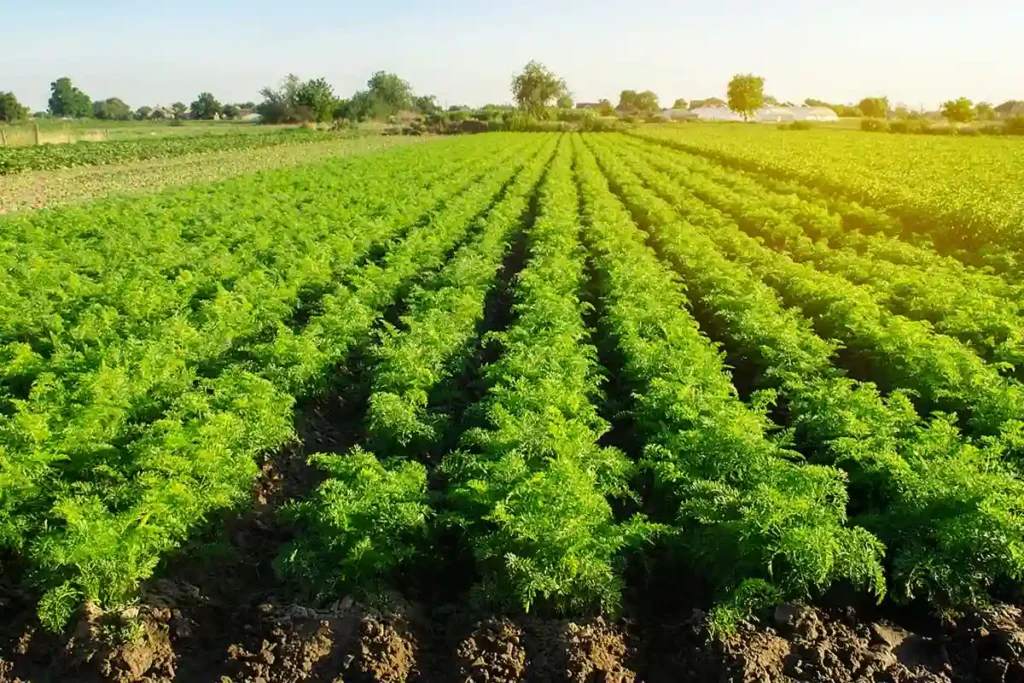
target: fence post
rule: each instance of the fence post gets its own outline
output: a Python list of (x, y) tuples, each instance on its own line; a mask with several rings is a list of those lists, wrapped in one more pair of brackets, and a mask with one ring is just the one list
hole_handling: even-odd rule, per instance
[(33, 121), (34, 137), (34, 144), (38, 146), (40, 143), (40, 134), (38, 122)]
[(0, 146), (7, 146), (7, 142), (6, 135), (4, 128), (0, 127)]

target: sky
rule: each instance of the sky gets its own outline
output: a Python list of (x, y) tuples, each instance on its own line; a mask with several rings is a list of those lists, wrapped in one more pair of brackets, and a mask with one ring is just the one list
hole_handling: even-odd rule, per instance
[(411, 83), (417, 94), (433, 94), (445, 105), (510, 102), (510, 77), (528, 61), (536, 58), (564, 78), (577, 101), (617, 100), (621, 89), (653, 90), (667, 107), (677, 98), (724, 97), (727, 82), (735, 73), (753, 73), (766, 78), (766, 92), (785, 102), (811, 97), (841, 104), (880, 94), (913, 107), (936, 108), (941, 101), (961, 96), (997, 104), (1008, 99), (1024, 99), (1024, 60), (1020, 52), (1024, 30), (1024, 0), (853, 0), (725, 0), (694, 2), (662, 0), (499, 0), (434, 0), (428, 3), (394, 0), (386, 3), (307, 0), (302, 2), (214, 0), (207, 3), (112, 0), (0, 0), (3, 47), (0, 51), (0, 91), (11, 91), (32, 110), (45, 109), (51, 81), (65, 75), (94, 99), (119, 97), (134, 106), (192, 102), (200, 91), (211, 91), (223, 102), (259, 101), (258, 91), (293, 72), (304, 78), (325, 77), (343, 97), (361, 87), (374, 70), (394, 71)]

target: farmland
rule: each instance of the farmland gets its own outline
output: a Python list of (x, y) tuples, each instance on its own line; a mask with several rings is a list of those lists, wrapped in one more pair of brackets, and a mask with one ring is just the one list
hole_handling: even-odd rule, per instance
[[(1020, 141), (935, 139), (730, 126), (644, 126), (623, 134), (492, 133), (409, 144), (360, 142), (249, 173), (191, 177), (184, 187), (145, 182), (142, 193), (0, 217), (0, 618), (0, 679), (40, 680), (89, 667), (105, 680), (492, 680), (1012, 680), (1024, 628), (1019, 604), (1024, 577), (1024, 319), (1021, 278), (1024, 157)], [(262, 136), (225, 136), (205, 153), (253, 167)], [(127, 141), (81, 163), (113, 164), (163, 155)], [(44, 149), (9, 170), (75, 165)]]

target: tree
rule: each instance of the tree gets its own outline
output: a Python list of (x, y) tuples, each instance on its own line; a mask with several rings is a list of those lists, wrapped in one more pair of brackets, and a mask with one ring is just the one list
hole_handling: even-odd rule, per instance
[(239, 115), (240, 109), (239, 105), (229, 104), (225, 104), (222, 110), (222, 114), (224, 118), (229, 119), (234, 119)]
[(951, 123), (967, 123), (974, 119), (975, 113), (973, 102), (969, 99), (965, 97), (961, 97), (955, 100), (951, 100), (943, 103), (941, 111), (942, 115)]
[(133, 113), (131, 108), (119, 98), (107, 98), (109, 99), (93, 102), (93, 114), (97, 119), (106, 120), (131, 120)]
[(295, 104), (304, 119), (320, 122), (327, 122), (332, 120), (336, 101), (332, 86), (323, 78), (308, 80), (300, 85), (295, 96)]
[(536, 61), (530, 61), (524, 68), (521, 73), (513, 77), (511, 87), (514, 99), (520, 109), (527, 113), (538, 117), (543, 116), (546, 108), (563, 96), (569, 95), (566, 82), (557, 76), (542, 64)]
[(657, 95), (650, 90), (639, 92), (632, 90), (623, 90), (620, 94), (620, 100), (617, 108), (620, 112), (628, 114), (652, 114), (660, 109), (659, 102)]
[(995, 120), (996, 116), (995, 110), (991, 104), (986, 102), (980, 102), (975, 107), (975, 112), (978, 120), (987, 121)]
[(688, 104), (687, 100), (682, 98), (677, 98), (674, 102), (672, 106), (673, 109), (680, 109), (685, 110), (688, 108)]
[(887, 118), (890, 107), (888, 97), (868, 97), (861, 100), (857, 107), (862, 112), (863, 116), (871, 118)]
[(766, 106), (780, 106), (780, 102), (773, 96), (769, 95), (765, 95), (763, 99), (763, 104)]
[(557, 99), (556, 106), (560, 109), (572, 109), (574, 104), (572, 98), (569, 94), (563, 94)]
[(413, 108), (418, 112), (426, 116), (434, 115), (441, 111), (441, 106), (437, 103), (435, 95), (425, 95), (421, 96), (415, 97), (413, 101)]
[(51, 94), (48, 104), (50, 113), (56, 117), (87, 118), (93, 114), (93, 104), (91, 98), (72, 84), (70, 78), (62, 77), (51, 83)]
[(764, 104), (764, 78), (750, 74), (737, 74), (730, 82), (728, 86), (728, 105), (730, 109), (742, 115), (745, 121), (749, 120), (750, 116)]
[(407, 111), (413, 108), (413, 93), (410, 84), (393, 73), (380, 71), (373, 74), (367, 82), (368, 91), (374, 102), (372, 109), (374, 113), (374, 118), (384, 118), (396, 114), (400, 111)]
[(602, 99), (598, 101), (597, 112), (600, 116), (614, 116), (616, 112), (610, 101), (607, 99)]
[(0, 92), (0, 121), (11, 122), (20, 120), (26, 118), (29, 112), (27, 108), (20, 103), (12, 92)]
[(142, 106), (137, 109), (135, 113), (135, 118), (139, 120), (144, 120), (148, 119), (152, 116), (153, 112), (152, 108), (148, 106)]
[(202, 92), (195, 101), (193, 101), (190, 107), (192, 118), (206, 120), (211, 120), (217, 117), (220, 113), (222, 109), (221, 103), (209, 92)]
[(726, 106), (727, 103), (719, 98), (713, 97), (712, 98), (692, 100), (689, 105), (689, 109), (692, 110), (704, 107), (719, 107)]
[(833, 105), (827, 102), (820, 100), (812, 98), (808, 98), (804, 100), (804, 105), (808, 107), (820, 107), (833, 108)]
[(187, 109), (186, 105), (181, 102), (174, 102), (171, 107), (175, 119), (182, 119)]

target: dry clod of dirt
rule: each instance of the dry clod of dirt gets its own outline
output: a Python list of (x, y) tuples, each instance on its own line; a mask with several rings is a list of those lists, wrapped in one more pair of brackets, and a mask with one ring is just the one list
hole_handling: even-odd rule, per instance
[(623, 664), (630, 652), (622, 631), (606, 623), (604, 619), (599, 618), (585, 625), (568, 624), (563, 635), (567, 665), (566, 669), (567, 680), (573, 683), (634, 683), (637, 675)]
[(526, 667), (526, 652), (523, 646), (523, 630), (517, 625), (507, 619), (490, 618), (478, 624), (471, 634), (458, 647), (456, 655), (458, 660), (460, 680), (466, 683), (509, 683), (523, 680)]
[[(130, 608), (118, 613), (104, 612), (94, 604), (86, 604), (64, 649), (64, 657), (72, 668), (88, 664), (94, 665), (104, 678), (115, 683), (134, 683), (138, 681), (160, 681), (173, 679), (175, 659), (166, 623), (170, 620), (170, 610), (160, 607)], [(140, 633), (134, 633), (132, 639), (121, 642), (113, 634), (120, 628), (126, 628), (132, 624), (140, 626)]]
[(417, 644), (404, 618), (399, 615), (389, 615), (381, 618), (370, 616), (364, 618), (361, 625), (359, 664), (360, 671), (365, 678), (376, 683), (405, 683), (416, 666)]

